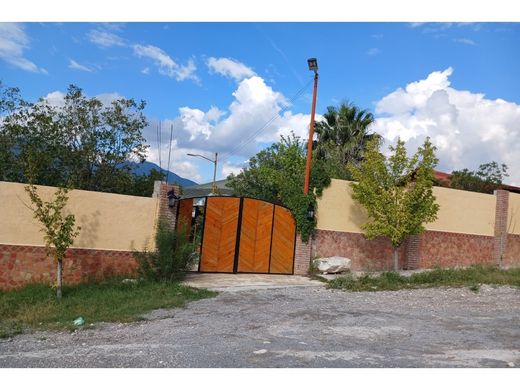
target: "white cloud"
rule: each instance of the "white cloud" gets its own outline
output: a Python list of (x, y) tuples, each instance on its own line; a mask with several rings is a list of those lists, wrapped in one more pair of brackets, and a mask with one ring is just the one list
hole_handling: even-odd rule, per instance
[(456, 38), (452, 40), (455, 42), (460, 43), (472, 46), (475, 46), (476, 44), (473, 40), (466, 38)]
[(372, 48), (368, 50), (367, 53), (370, 56), (374, 56), (380, 53), (380, 50), (377, 48)]
[(66, 94), (60, 91), (49, 92), (46, 96), (45, 95), (42, 99), (47, 102), (47, 104), (57, 107), (64, 107), (65, 97)]
[(79, 63), (72, 59), (69, 59), (69, 63), (68, 67), (71, 69), (87, 72), (93, 72), (93, 69)]
[(124, 39), (117, 35), (113, 33), (105, 31), (99, 30), (91, 30), (87, 35), (88, 39), (93, 43), (99, 46), (104, 47), (122, 46), (126, 46)]
[(36, 64), (24, 57), (24, 51), (29, 45), (29, 40), (22, 25), (17, 23), (0, 23), (0, 59), (1, 59), (10, 64), (26, 71), (37, 73), (48, 73), (44, 68), (39, 68)]
[(178, 81), (182, 81), (186, 79), (192, 79), (198, 82), (198, 78), (195, 74), (196, 66), (192, 59), (188, 60), (187, 65), (179, 65), (165, 52), (161, 48), (151, 45), (141, 45), (137, 44), (133, 46), (134, 54), (139, 57), (145, 57), (153, 60), (154, 64), (158, 67), (159, 73), (175, 79)]
[(99, 94), (95, 96), (98, 100), (100, 100), (102, 104), (106, 106), (110, 105), (112, 101), (118, 100), (126, 98), (125, 97), (116, 92), (113, 92), (109, 93), (105, 93)]
[(182, 177), (193, 181), (200, 184), (203, 180), (202, 176), (199, 174), (197, 166), (192, 163), (188, 161), (175, 161), (171, 164), (170, 171)]
[(121, 32), (127, 23), (119, 22), (104, 22), (100, 24), (107, 30)]
[(182, 107), (179, 109), (180, 115), (180, 119), (183, 125), (183, 129), (189, 133), (189, 141), (192, 141), (202, 136), (206, 141), (210, 137), (213, 127), (206, 117), (206, 113), (199, 109), (194, 109), (187, 107)]
[[(310, 115), (286, 110), (287, 100), (282, 93), (273, 90), (262, 78), (255, 76), (242, 80), (232, 94), (234, 99), (225, 111), (217, 107), (204, 108), (186, 107), (179, 108), (179, 116), (162, 122), (162, 148), (163, 163), (168, 146), (171, 125), (172, 125), (176, 148), (172, 154), (178, 155), (186, 152), (202, 154), (210, 156), (217, 151), (222, 158), (222, 161), (227, 161), (218, 174), (225, 175), (238, 167), (229, 162), (228, 157), (234, 156), (250, 157), (267, 144), (278, 141), (281, 135), (288, 135), (292, 131), (303, 138), (307, 138)], [(150, 125), (145, 131), (145, 136), (153, 149), (157, 150), (157, 122), (151, 121)], [(322, 117), (317, 116), (317, 121)]]
[(422, 33), (439, 33), (448, 30), (456, 28), (465, 30), (470, 29), (474, 31), (479, 31), (482, 26), (480, 23), (470, 22), (460, 22), (456, 23), (450, 22), (433, 22), (429, 23), (424, 22), (414, 23), (409, 23), (410, 28), (421, 28)]
[(232, 174), (236, 175), (240, 173), (243, 169), (246, 164), (235, 164), (231, 163), (229, 161), (223, 162), (221, 171), (224, 178)]
[[(176, 62), (162, 49), (156, 46), (150, 45), (133, 44), (117, 35), (112, 32), (105, 30), (119, 31), (122, 27), (119, 25), (104, 25), (105, 29), (95, 29), (90, 31), (87, 35), (89, 40), (96, 45), (103, 47), (111, 47), (116, 46), (125, 47), (129, 47), (133, 49), (133, 53), (138, 57), (152, 59), (160, 74), (165, 75), (178, 81), (182, 81), (190, 78), (199, 84), (200, 80), (195, 73), (197, 68), (193, 59), (189, 59), (185, 65), (181, 65)], [(140, 71), (146, 75), (150, 73), (150, 68), (146, 67)]]
[(237, 81), (241, 81), (245, 78), (248, 78), (256, 75), (252, 69), (240, 62), (230, 58), (220, 58), (210, 57), (207, 62), (207, 66), (208, 66), (211, 72), (217, 73), (227, 77), (231, 77)]
[[(198, 166), (196, 165), (199, 161), (188, 156), (187, 153), (200, 154), (204, 154), (205, 151), (198, 149), (192, 149), (182, 148), (178, 146), (178, 142), (175, 138), (172, 142), (171, 149), (169, 170), (182, 177), (200, 183), (204, 181), (199, 172)], [(157, 140), (157, 133), (148, 131), (154, 126), (156, 132), (157, 121), (152, 120), (153, 124), (148, 129), (145, 133), (147, 140), (150, 145), (147, 155), (147, 160), (161, 166), (164, 169), (168, 169), (168, 155), (170, 146), (169, 142), (170, 128), (171, 121), (162, 121), (162, 142), (160, 145), (160, 155)]]
[(453, 72), (452, 67), (442, 71), (432, 72), (426, 79), (410, 83), (404, 88), (399, 88), (376, 103), (377, 118), (373, 129), (393, 143), (399, 135), (411, 150), (415, 150), (427, 135), (437, 147), (440, 160), (439, 169), (449, 171), (466, 168), (475, 169), (482, 163), (494, 161), (507, 164), (510, 169), (510, 183), (520, 185), (520, 108), (519, 104), (499, 99), (487, 99), (484, 94), (454, 89), (450, 85), (449, 77)]
[[(49, 93), (45, 96), (42, 99), (52, 106), (59, 107), (57, 108), (65, 106), (65, 101), (66, 93), (61, 91), (54, 91)], [(116, 92), (111, 93), (105, 93), (99, 94), (95, 96), (98, 100), (100, 100), (103, 105), (108, 106), (112, 101), (122, 99), (125, 97)]]

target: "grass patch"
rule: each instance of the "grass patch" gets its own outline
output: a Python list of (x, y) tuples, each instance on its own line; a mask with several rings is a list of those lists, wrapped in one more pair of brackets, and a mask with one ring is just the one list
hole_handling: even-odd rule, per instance
[(392, 290), (437, 287), (469, 287), (473, 292), (478, 293), (481, 284), (500, 285), (507, 285), (520, 287), (520, 268), (503, 269), (493, 266), (474, 266), (464, 269), (438, 269), (414, 274), (410, 276), (403, 276), (395, 272), (384, 272), (377, 276), (365, 275), (356, 279), (351, 275), (334, 279), (328, 282), (329, 287), (339, 289), (354, 291), (369, 291)]
[(217, 293), (202, 289), (195, 289), (181, 285), (177, 282), (141, 282), (133, 284), (123, 284), (119, 278), (95, 283), (64, 286), (63, 291), (63, 297), (61, 302), (56, 301), (56, 291), (47, 285), (30, 285), (18, 290), (0, 292), (0, 338), (5, 338), (21, 333), (27, 328), (40, 329), (74, 329), (73, 320), (81, 316), (87, 324), (103, 321), (110, 322), (126, 322), (142, 320), (142, 314), (154, 309), (176, 307), (184, 305), (188, 301), (212, 297)]

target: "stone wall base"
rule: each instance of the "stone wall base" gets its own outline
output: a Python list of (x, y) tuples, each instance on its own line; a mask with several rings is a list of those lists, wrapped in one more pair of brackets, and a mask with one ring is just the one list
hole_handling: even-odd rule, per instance
[(507, 234), (507, 244), (504, 255), (501, 260), (501, 265), (507, 267), (520, 266), (520, 235)]
[[(495, 257), (495, 237), (445, 232), (428, 231), (419, 236), (412, 236), (400, 247), (400, 269), (422, 269), (438, 267), (463, 267), (476, 264), (484, 264), (491, 265), (496, 264)], [(389, 240), (385, 238), (377, 238), (373, 240), (367, 240), (362, 233), (355, 233), (319, 230), (315, 234), (315, 252), (318, 257), (340, 256), (350, 258), (352, 262), (352, 271), (380, 271), (393, 269), (393, 249)], [(507, 248), (504, 257), (503, 265), (511, 266), (520, 265), (520, 235), (508, 235)]]
[[(37, 246), (24, 246), (0, 244), (0, 289), (7, 290), (21, 287), (33, 283), (54, 283), (56, 279), (56, 264), (50, 257), (46, 256), (45, 247)], [(137, 263), (130, 251), (99, 250), (93, 249), (68, 249), (63, 265), (63, 284), (72, 284), (100, 279), (116, 275), (135, 276), (137, 269)]]

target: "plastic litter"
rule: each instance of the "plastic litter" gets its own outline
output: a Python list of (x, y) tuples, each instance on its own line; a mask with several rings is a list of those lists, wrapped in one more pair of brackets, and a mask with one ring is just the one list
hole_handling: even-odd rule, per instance
[(86, 321), (82, 318), (84, 317), (79, 317), (73, 321), (73, 324), (76, 326), (83, 326), (85, 322)]

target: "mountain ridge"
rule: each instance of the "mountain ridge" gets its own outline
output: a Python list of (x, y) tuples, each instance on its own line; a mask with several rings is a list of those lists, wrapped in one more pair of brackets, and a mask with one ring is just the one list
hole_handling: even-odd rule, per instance
[(144, 161), (143, 163), (130, 163), (131, 168), (133, 173), (139, 175), (147, 175), (152, 169), (156, 169), (158, 171), (162, 171), (166, 175), (168, 175), (168, 184), (174, 184), (176, 183), (184, 187), (188, 187), (193, 186), (198, 184), (198, 183), (180, 176), (171, 171), (165, 169), (161, 169), (158, 165), (152, 162), (148, 161)]

